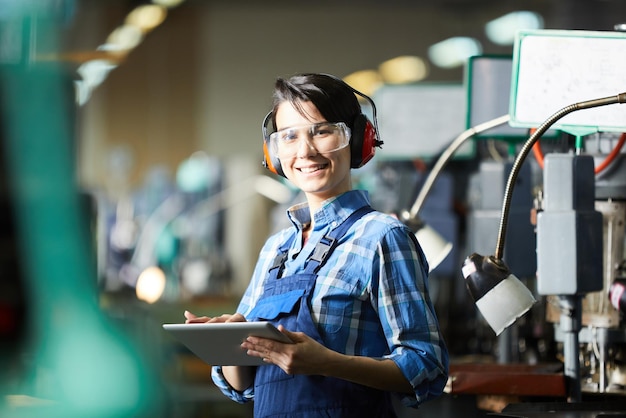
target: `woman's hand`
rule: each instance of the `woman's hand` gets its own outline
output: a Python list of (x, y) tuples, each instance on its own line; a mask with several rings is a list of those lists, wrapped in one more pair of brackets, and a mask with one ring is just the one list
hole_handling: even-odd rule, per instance
[[(254, 381), (254, 376), (255, 368), (247, 366), (222, 366), (222, 372), (225, 378), (233, 388), (241, 392), (252, 385)], [(186, 319), (185, 323), (189, 324), (196, 323), (213, 323), (236, 322), (246, 322), (246, 318), (241, 314), (237, 313), (233, 314), (223, 314), (216, 317), (198, 316), (188, 311), (184, 311), (184, 315)]]
[(247, 350), (247, 354), (253, 356), (262, 358), (265, 363), (271, 364), (275, 364), (288, 374), (325, 374), (325, 369), (329, 363), (329, 359), (334, 355), (339, 355), (319, 343), (302, 332), (291, 332), (287, 330), (280, 324), (278, 329), (294, 343), (283, 343), (270, 339), (250, 336), (240, 345)]
[(413, 389), (396, 364), (391, 359), (381, 359), (362, 356), (345, 355), (327, 348), (302, 332), (291, 332), (279, 325), (279, 330), (293, 341), (293, 344), (283, 343), (270, 339), (255, 337), (249, 337), (240, 345), (246, 349), (249, 355), (261, 357), (265, 363), (277, 365), (287, 374), (321, 375), (335, 377), (378, 389), (413, 394)]
[(245, 317), (241, 314), (237, 313), (233, 314), (223, 314), (217, 317), (197, 316), (189, 311), (185, 311), (184, 313), (185, 319), (186, 317), (185, 323), (189, 324), (192, 323), (211, 323), (234, 322), (246, 322)]

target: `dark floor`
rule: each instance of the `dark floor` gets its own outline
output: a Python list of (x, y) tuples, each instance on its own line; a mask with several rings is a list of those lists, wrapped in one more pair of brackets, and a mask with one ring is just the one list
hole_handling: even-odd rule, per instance
[[(488, 416), (488, 412), (477, 409), (475, 396), (460, 396), (444, 394), (438, 399), (426, 402), (417, 409), (407, 408), (398, 403), (395, 408), (399, 418), (483, 418)], [(220, 398), (204, 399), (204, 401), (184, 402), (172, 410), (168, 418), (174, 417), (179, 418), (253, 418), (252, 404), (238, 405), (219, 394)]]
[(466, 395), (461, 396), (445, 394), (438, 398), (424, 403), (417, 409), (407, 408), (400, 405), (395, 408), (399, 418), (480, 418), (487, 417), (488, 412), (478, 409), (475, 397)]
[[(417, 409), (406, 408), (401, 405), (396, 405), (397, 418), (562, 418), (626, 418), (626, 397), (602, 400), (594, 399), (575, 404), (562, 402), (535, 402), (513, 403), (509, 404), (500, 412), (489, 411), (478, 408), (476, 396), (468, 395), (456, 395), (444, 394), (440, 398), (424, 403)], [(172, 412), (167, 418), (232, 418), (253, 418), (252, 404), (240, 405), (233, 402), (221, 399), (214, 399), (208, 402), (195, 402)]]

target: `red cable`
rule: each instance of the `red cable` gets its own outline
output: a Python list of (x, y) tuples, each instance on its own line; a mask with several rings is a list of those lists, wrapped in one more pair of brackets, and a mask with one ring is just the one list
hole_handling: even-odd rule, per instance
[[(533, 146), (532, 150), (534, 156), (537, 161), (540, 168), (543, 169), (544, 167), (544, 156), (540, 145), (540, 141), (538, 139)], [(536, 128), (532, 128), (529, 132), (531, 136), (533, 135), (536, 130)]]
[[(603, 161), (602, 163), (595, 167), (594, 173), (597, 175), (598, 174), (609, 166), (615, 159), (626, 141), (626, 133), (622, 133), (616, 145)], [(532, 150), (535, 157), (541, 169), (543, 169), (544, 165), (544, 155), (540, 145), (540, 141), (537, 141), (533, 146)], [(532, 128), (530, 132), (532, 136), (532, 133), (536, 130)]]
[(595, 174), (597, 174), (604, 170), (617, 156), (620, 152), (621, 149), (626, 141), (626, 133), (622, 133), (616, 145), (603, 162), (595, 168)]

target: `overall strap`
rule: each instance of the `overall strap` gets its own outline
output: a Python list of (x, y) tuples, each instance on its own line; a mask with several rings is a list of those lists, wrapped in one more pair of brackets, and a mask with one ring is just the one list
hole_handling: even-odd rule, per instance
[(269, 276), (269, 280), (274, 280), (280, 277), (282, 273), (286, 259), (287, 259), (288, 251), (296, 237), (296, 234), (294, 234), (281, 245), (277, 251), (277, 253), (268, 272)]
[(374, 210), (371, 206), (367, 205), (355, 211), (338, 226), (332, 230), (317, 243), (312, 253), (307, 260), (305, 267), (305, 273), (313, 274), (318, 272), (325, 262), (330, 254), (334, 249), (338, 240), (345, 234), (356, 221), (366, 214)]
[[(320, 269), (336, 245), (337, 240), (343, 236), (356, 221), (366, 214), (374, 210), (371, 206), (367, 205), (355, 211), (349, 216), (338, 226), (332, 230), (317, 243), (312, 253), (306, 261), (305, 269), (305, 273), (315, 274)], [(296, 235), (294, 234), (284, 243), (280, 246), (268, 271), (270, 281), (279, 278), (282, 272), (287, 257), (288, 251), (295, 239)]]

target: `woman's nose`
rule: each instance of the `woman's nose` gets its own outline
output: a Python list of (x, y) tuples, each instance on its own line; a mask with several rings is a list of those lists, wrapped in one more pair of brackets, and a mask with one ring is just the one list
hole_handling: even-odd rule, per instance
[(301, 158), (306, 157), (317, 154), (318, 152), (314, 146), (312, 139), (309, 135), (305, 135), (299, 139), (297, 153), (297, 157)]

